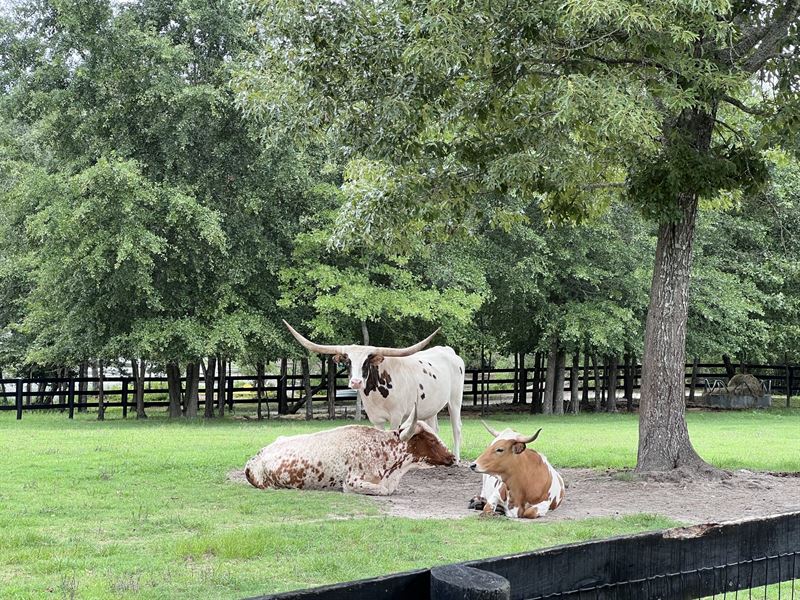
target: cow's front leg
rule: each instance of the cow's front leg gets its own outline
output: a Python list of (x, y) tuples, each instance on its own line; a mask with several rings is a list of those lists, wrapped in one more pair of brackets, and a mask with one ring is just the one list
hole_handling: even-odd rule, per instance
[(390, 495), (394, 490), (385, 486), (385, 481), (379, 479), (377, 483), (369, 481), (357, 475), (349, 475), (344, 482), (343, 489), (344, 493), (355, 493), (367, 495), (378, 495), (383, 496)]

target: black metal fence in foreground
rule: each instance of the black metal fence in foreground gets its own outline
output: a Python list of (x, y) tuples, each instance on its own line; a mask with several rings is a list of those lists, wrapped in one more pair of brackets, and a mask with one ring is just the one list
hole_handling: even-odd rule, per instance
[[(67, 377), (59, 378), (0, 379), (0, 411), (15, 411), (20, 420), (25, 410), (64, 410), (71, 419), (75, 410), (98, 408), (98, 389), (101, 380), (96, 377)], [(490, 401), (502, 399), (529, 406), (531, 412), (541, 412), (546, 368), (525, 368), (516, 369), (465, 369), (464, 404), (487, 408)], [(274, 375), (266, 374), (259, 390), (256, 376), (242, 375), (226, 375), (215, 380), (215, 396), (219, 397), (221, 384), (226, 406), (231, 410), (237, 405), (254, 406), (261, 403), (266, 411), (271, 409), (279, 414), (296, 413), (305, 405), (304, 387), (301, 374)], [(575, 383), (575, 396), (585, 406), (601, 396), (605, 404), (609, 386), (614, 386), (620, 408), (631, 409), (636, 402), (636, 392), (640, 387), (641, 365), (632, 365), (627, 373), (613, 384), (605, 366), (600, 365), (596, 368), (579, 366), (573, 378), (572, 367), (566, 367), (564, 390), (572, 396)], [(761, 379), (768, 391), (786, 396), (785, 406), (790, 406), (791, 396), (800, 392), (800, 367), (788, 365), (757, 365), (746, 365), (746, 371)], [(329, 406), (328, 415), (334, 415), (336, 405), (353, 405), (355, 392), (347, 389), (348, 374), (343, 370), (336, 374), (334, 395), (329, 397), (325, 374), (310, 374), (312, 390), (312, 404)], [(104, 406), (121, 408), (124, 417), (132, 407), (136, 381), (133, 377), (116, 377), (103, 378)], [(685, 367), (685, 385), (688, 390), (702, 388), (704, 383), (727, 379), (724, 364), (689, 364)], [(168, 406), (166, 376), (151, 376), (144, 379), (143, 397), (146, 407), (164, 408)], [(198, 402), (202, 415), (205, 399), (205, 382), (201, 378), (198, 393)], [(182, 391), (187, 388), (187, 380), (184, 376), (181, 380)], [(696, 397), (691, 393), (689, 403)]]
[[(490, 599), (505, 600), (627, 600), (721, 598), (800, 599), (800, 512), (771, 517), (721, 524), (708, 524), (563, 546), (526, 553), (408, 572), (290, 593), (258, 597), (286, 600), (401, 600)], [(481, 552), (477, 539), (475, 553)], [(523, 527), (517, 535), (526, 535)]]

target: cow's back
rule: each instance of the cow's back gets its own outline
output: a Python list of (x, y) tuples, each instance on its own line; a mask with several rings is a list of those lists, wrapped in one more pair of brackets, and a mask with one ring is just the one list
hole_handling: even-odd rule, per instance
[(279, 438), (274, 442), (264, 448), (248, 462), (246, 469), (258, 470), (258, 480), (263, 484), (257, 487), (327, 490), (332, 489), (342, 489), (345, 479), (358, 457), (365, 456), (381, 443), (386, 434), (371, 427), (349, 425), (326, 431)]

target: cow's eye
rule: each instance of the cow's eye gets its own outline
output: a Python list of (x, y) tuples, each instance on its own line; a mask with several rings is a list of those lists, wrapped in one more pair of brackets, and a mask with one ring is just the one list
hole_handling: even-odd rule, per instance
[(497, 448), (496, 451), (497, 453), (501, 453), (505, 451), (504, 450), (503, 448)]

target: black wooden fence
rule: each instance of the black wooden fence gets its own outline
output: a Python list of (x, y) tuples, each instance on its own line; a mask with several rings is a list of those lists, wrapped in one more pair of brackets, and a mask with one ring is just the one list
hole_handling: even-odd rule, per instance
[[(365, 598), (372, 600), (439, 600), (452, 599), (543, 600), (547, 599), (580, 600), (627, 600), (721, 598), (800, 598), (800, 513), (790, 513), (773, 517), (722, 524), (709, 524), (568, 545), (526, 553), (408, 572), (307, 590), (261, 597), (257, 600), (349, 600)], [(476, 540), (476, 553), (480, 551)]]
[[(0, 411), (15, 411), (19, 420), (25, 410), (61, 410), (73, 417), (75, 410), (97, 408), (99, 378), (70, 378), (0, 379)], [(464, 401), (469, 405), (486, 407), (498, 400), (512, 401), (519, 405), (529, 405), (532, 412), (540, 412), (546, 369), (523, 368), (519, 369), (465, 369)], [(295, 412), (304, 405), (304, 388), (301, 374), (265, 375), (260, 392), (264, 404)], [(790, 406), (791, 396), (800, 393), (800, 367), (785, 365), (745, 365), (746, 370), (761, 379), (772, 392), (786, 396), (786, 406)], [(564, 391), (572, 394), (572, 381), (577, 380), (579, 398), (606, 396), (611, 378), (608, 368), (600, 365), (597, 369), (579, 366), (576, 378), (571, 377), (572, 367), (566, 367)], [(259, 393), (255, 376), (243, 375), (224, 376), (223, 390), (228, 408), (232, 409), (237, 405), (257, 405)], [(103, 377), (104, 402), (105, 408), (120, 407), (124, 417), (132, 407), (135, 389), (135, 379), (128, 377)], [(167, 378), (160, 376), (145, 377), (143, 395), (146, 407), (167, 407)], [(636, 365), (617, 379), (615, 398), (621, 391), (629, 409), (636, 404), (635, 391), (640, 388), (641, 366)], [(704, 380), (726, 379), (725, 365), (713, 363), (698, 364), (694, 374), (695, 384), (702, 387)], [(347, 375), (341, 371), (336, 377), (336, 404), (348, 406), (354, 402), (354, 393), (346, 388)], [(312, 403), (329, 403), (324, 375), (314, 374), (311, 378), (313, 388)], [(686, 387), (691, 388), (693, 364), (686, 364)], [(199, 391), (199, 405), (204, 406), (205, 388), (201, 379)], [(81, 390), (81, 383), (94, 388)], [(186, 388), (186, 377), (181, 384)]]

